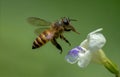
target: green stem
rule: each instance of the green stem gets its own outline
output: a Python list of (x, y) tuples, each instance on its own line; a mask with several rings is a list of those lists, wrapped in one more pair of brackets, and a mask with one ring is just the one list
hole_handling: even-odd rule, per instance
[(105, 67), (106, 68), (112, 73), (115, 74), (116, 77), (120, 77), (119, 74), (119, 70), (116, 64), (114, 64), (111, 60), (106, 57), (104, 52), (102, 51), (104, 50), (99, 50), (100, 56), (101, 54), (101, 59), (102, 63)]
[(111, 63), (111, 59), (110, 61), (107, 57), (106, 59), (103, 64), (104, 64), (105, 67), (112, 73), (116, 75), (116, 77), (119, 77), (119, 71), (117, 65), (112, 62)]

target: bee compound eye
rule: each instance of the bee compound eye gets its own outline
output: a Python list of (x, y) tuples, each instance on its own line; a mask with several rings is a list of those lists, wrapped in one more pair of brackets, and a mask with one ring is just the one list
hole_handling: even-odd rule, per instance
[(66, 20), (65, 20), (63, 22), (65, 25), (69, 25), (69, 22)]

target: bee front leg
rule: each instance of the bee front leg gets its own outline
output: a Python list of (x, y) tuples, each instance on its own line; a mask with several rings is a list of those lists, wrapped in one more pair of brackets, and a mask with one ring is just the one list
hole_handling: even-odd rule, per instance
[(62, 53), (62, 51), (63, 51), (61, 46), (57, 43), (56, 39), (51, 40), (51, 43), (58, 48), (61, 52), (60, 53)]
[(60, 35), (61, 40), (62, 39), (71, 46), (71, 43), (62, 35)]

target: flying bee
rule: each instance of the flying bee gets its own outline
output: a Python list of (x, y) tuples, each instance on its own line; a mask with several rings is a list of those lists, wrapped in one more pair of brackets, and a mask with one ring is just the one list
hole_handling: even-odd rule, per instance
[[(75, 21), (77, 20), (66, 18), (68, 17), (63, 17), (59, 20), (56, 21), (52, 23), (40, 18), (34, 17), (29, 17), (27, 20), (29, 23), (35, 26), (43, 26), (47, 28), (39, 28), (35, 30), (35, 34), (39, 35), (38, 36), (34, 41), (32, 47), (32, 49), (35, 49), (40, 47), (47, 43), (49, 41), (51, 41), (52, 44), (61, 51), (60, 53), (62, 53), (62, 51), (63, 51), (61, 46), (60, 45), (56, 40), (58, 38), (62, 39), (67, 43), (70, 45), (71, 45), (69, 41), (64, 37), (63, 32), (67, 32), (71, 31), (75, 32), (79, 34), (80, 33), (76, 31), (74, 27), (70, 24), (70, 21)], [(43, 33), (42, 31), (41, 33), (41, 29), (44, 29)], [(46, 27), (47, 26), (49, 27)]]

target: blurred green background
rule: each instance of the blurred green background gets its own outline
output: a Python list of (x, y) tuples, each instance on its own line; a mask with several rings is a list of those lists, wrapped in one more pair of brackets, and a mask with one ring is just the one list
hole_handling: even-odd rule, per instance
[[(92, 63), (86, 68), (84, 69), (79, 68), (76, 64), (72, 65), (66, 62), (65, 57), (65, 56), (69, 50), (78, 45), (85, 39), (87, 34), (92, 31), (98, 28), (104, 28), (103, 33), (105, 36), (107, 40), (107, 42), (104, 48), (103, 48), (107, 56), (120, 67), (120, 14), (120, 1), (118, 0), (0, 0), (0, 77), (114, 77), (114, 75), (112, 74), (101, 65), (96, 64)], [(79, 35), (73, 32), (71, 32), (65, 33), (66, 38), (71, 42), (72, 46), (70, 46), (63, 41), (59, 39), (58, 40), (58, 41), (63, 48), (64, 51), (62, 55), (59, 52), (50, 42), (38, 49), (34, 50), (31, 49), (33, 41), (36, 37), (33, 30), (37, 28), (32, 26), (26, 22), (26, 18), (33, 16), (45, 19), (52, 22), (60, 18), (61, 17), (65, 16), (79, 20), (76, 22), (71, 22), (74, 26), (81, 34)]]

